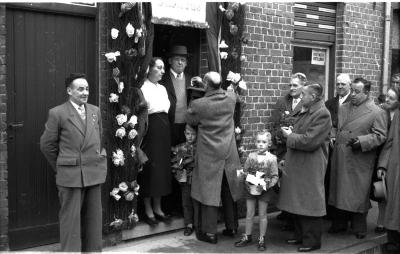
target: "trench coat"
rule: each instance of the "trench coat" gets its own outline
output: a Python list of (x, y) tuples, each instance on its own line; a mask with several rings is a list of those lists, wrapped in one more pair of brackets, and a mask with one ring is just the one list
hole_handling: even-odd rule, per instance
[[(377, 149), (385, 142), (387, 134), (387, 114), (370, 99), (368, 99), (359, 106), (355, 106), (350, 103), (343, 104), (339, 109), (338, 122), (338, 126), (331, 164), (329, 199), (329, 204), (342, 210), (360, 213), (366, 213), (371, 206), (369, 199), (369, 195), (372, 176), (377, 156)], [(354, 151), (347, 144), (351, 138), (358, 138), (361, 145), (361, 150)]]
[(326, 108), (323, 101), (319, 100), (312, 105), (309, 109), (303, 112), (299, 112), (295, 121), (292, 134), (287, 137), (287, 151), (285, 159), (285, 169), (282, 175), (281, 182), (280, 195), (277, 205), (279, 209), (295, 214), (307, 216), (321, 216), (326, 215), (324, 181), (328, 156), (329, 134), (332, 126), (330, 113)]
[(387, 197), (385, 204), (384, 220), (383, 224), (387, 229), (391, 230), (400, 231), (400, 163), (399, 159), (400, 151), (400, 110), (397, 109), (394, 116), (388, 133), (388, 137), (382, 149), (379, 157), (378, 166), (386, 169), (386, 175)]
[(188, 109), (186, 116), (186, 122), (191, 125), (198, 126), (197, 141), (197, 152), (195, 156), (195, 167), (192, 174), (192, 181), (191, 196), (204, 205), (213, 206), (221, 206), (221, 190), (223, 174), (225, 172), (233, 200), (236, 201), (240, 198), (242, 192), (240, 186), (241, 186), (236, 171), (241, 167), (236, 145), (234, 130), (234, 122), (233, 118), (236, 101), (236, 95), (232, 92), (228, 92), (221, 89), (216, 90), (207, 91), (204, 97), (192, 101)]

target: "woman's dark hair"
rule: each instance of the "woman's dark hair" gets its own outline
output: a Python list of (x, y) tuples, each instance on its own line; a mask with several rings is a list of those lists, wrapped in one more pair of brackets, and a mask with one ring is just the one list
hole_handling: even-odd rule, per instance
[(155, 57), (151, 58), (151, 59), (149, 63), (148, 68), (146, 72), (146, 76), (148, 76), (150, 72), (150, 69), (154, 67), (156, 63), (157, 60), (159, 60), (163, 61), (161, 57)]

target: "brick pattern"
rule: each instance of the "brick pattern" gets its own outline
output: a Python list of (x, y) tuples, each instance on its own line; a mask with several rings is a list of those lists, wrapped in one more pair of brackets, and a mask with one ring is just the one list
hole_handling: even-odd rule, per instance
[(363, 77), (372, 82), (372, 96), (379, 96), (379, 87), (381, 86), (382, 64), (383, 45), (384, 33), (384, 3), (374, 3), (370, 2), (360, 3), (340, 3), (338, 6), (337, 18), (336, 49), (336, 73), (349, 73), (352, 78), (359, 77)]
[(6, 118), (7, 108), (6, 75), (6, 11), (5, 4), (1, 4), (0, 7), (0, 251), (4, 251), (9, 249), (8, 240), (8, 178), (7, 155), (7, 129)]
[(293, 28), (293, 3), (283, 3), (251, 2), (245, 5), (244, 35), (248, 37), (248, 43), (242, 45), (242, 53), (247, 56), (247, 61), (243, 62), (241, 73), (244, 79), (247, 83), (248, 90), (245, 96), (246, 107), (241, 122), (245, 132), (244, 139), (242, 143), (246, 149), (251, 149), (252, 138), (256, 131), (271, 127), (270, 126), (271, 107), (275, 104), (277, 98), (286, 93), (292, 70), (293, 49), (292, 40), (294, 35)]

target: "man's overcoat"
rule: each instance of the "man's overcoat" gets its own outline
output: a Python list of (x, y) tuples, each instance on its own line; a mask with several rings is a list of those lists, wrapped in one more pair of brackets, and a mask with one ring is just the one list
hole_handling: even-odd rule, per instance
[(241, 168), (235, 140), (233, 116), (236, 102), (236, 94), (219, 89), (206, 92), (205, 96), (192, 101), (189, 107), (186, 117), (186, 122), (191, 125), (198, 126), (197, 145), (197, 151), (195, 159), (195, 166), (192, 177), (192, 186), (191, 193), (192, 197), (204, 205), (213, 206), (221, 206), (221, 189), (223, 174), (225, 172), (233, 199), (236, 201), (240, 198), (241, 190), (237, 176), (236, 170)]
[[(387, 133), (387, 114), (372, 101), (368, 99), (357, 107), (350, 103), (343, 104), (339, 109), (337, 134), (331, 162), (332, 165), (330, 179), (329, 204), (337, 208), (352, 212), (363, 213), (367, 212), (370, 207), (369, 194), (372, 176), (377, 156), (377, 148), (385, 142)], [(360, 142), (361, 146), (360, 150), (353, 151), (351, 146), (347, 145), (352, 138), (358, 138)]]
[(331, 117), (322, 100), (313, 104), (308, 110), (298, 113), (294, 124), (293, 133), (288, 136), (286, 144), (287, 146), (287, 152), (285, 158), (285, 169), (282, 175), (281, 181), (280, 196), (277, 205), (279, 209), (295, 214), (309, 216), (322, 216), (326, 214), (325, 200), (324, 181), (327, 163), (328, 153), (329, 134), (331, 127)]

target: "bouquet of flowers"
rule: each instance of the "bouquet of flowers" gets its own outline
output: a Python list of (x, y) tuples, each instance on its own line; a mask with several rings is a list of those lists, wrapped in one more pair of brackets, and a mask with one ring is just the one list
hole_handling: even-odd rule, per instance
[(194, 160), (193, 145), (182, 144), (177, 146), (172, 149), (173, 154), (171, 162), (172, 162), (172, 171), (174, 175), (174, 176), (178, 182), (185, 182), (190, 183), (191, 181), (191, 173), (194, 166)]

